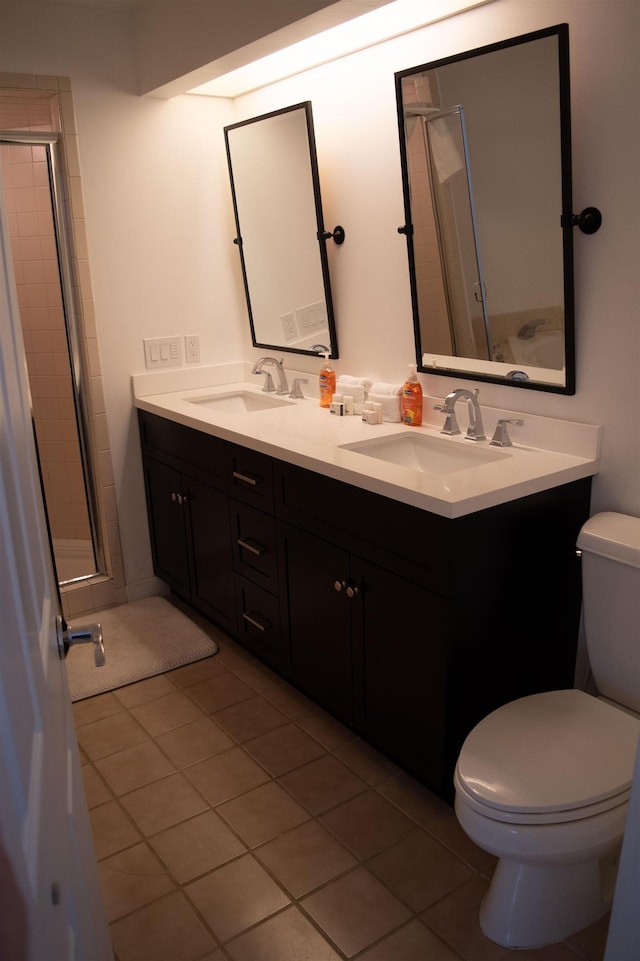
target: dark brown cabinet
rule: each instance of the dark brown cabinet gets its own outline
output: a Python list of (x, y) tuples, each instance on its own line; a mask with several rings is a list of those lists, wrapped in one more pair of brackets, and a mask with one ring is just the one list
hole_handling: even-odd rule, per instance
[(327, 477), (140, 411), (144, 471), (155, 573), (237, 639), (240, 643), (446, 799), (451, 799), (453, 769), (462, 742), (476, 722), (499, 705), (526, 694), (572, 685), (581, 605), (579, 563), (574, 552), (577, 534), (589, 511), (590, 479), (581, 480), (455, 519), (447, 519)]

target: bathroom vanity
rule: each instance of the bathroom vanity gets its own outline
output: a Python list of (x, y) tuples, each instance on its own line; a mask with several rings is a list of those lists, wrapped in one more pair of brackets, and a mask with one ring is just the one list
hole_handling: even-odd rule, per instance
[[(574, 548), (577, 534), (589, 511), (590, 477), (597, 467), (574, 463), (556, 485), (528, 493), (461, 514), (445, 503), (442, 514), (412, 502), (427, 497), (417, 476), (404, 501), (391, 483), (390, 496), (378, 490), (396, 469), (343, 447), (334, 457), (325, 445), (323, 463), (308, 451), (327, 440), (299, 428), (309, 419), (338, 438), (362, 436), (355, 418), (335, 419), (311, 400), (272, 411), (233, 416), (194, 406), (178, 394), (137, 399), (154, 570), (173, 590), (214, 621), (242, 645), (440, 795), (451, 799), (453, 767), (463, 739), (479, 719), (501, 704), (528, 693), (572, 685), (580, 611), (580, 571)], [(382, 426), (393, 435), (410, 430), (399, 425)], [(455, 487), (450, 476), (439, 482), (446, 488)], [(507, 460), (497, 468), (509, 474)]]

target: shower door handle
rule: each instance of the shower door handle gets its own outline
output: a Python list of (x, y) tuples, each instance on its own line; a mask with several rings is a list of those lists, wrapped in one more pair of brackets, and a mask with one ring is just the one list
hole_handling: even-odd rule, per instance
[(56, 629), (59, 654), (61, 659), (65, 659), (72, 644), (93, 643), (94, 662), (96, 667), (104, 666), (106, 660), (101, 623), (83, 625), (73, 628), (68, 628), (61, 616), (57, 614), (56, 621)]

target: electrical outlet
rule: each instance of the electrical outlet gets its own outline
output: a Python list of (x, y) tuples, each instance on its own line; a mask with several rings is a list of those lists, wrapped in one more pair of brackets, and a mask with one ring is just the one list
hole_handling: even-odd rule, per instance
[(187, 335), (185, 338), (185, 354), (187, 363), (198, 363), (200, 360), (200, 352), (199, 335)]
[(281, 315), (281, 321), (285, 338), (288, 341), (295, 339), (298, 335), (295, 318), (293, 312)]
[(183, 356), (181, 338), (177, 336), (161, 338), (149, 339), (143, 339), (146, 369), (152, 369), (179, 366), (183, 364)]

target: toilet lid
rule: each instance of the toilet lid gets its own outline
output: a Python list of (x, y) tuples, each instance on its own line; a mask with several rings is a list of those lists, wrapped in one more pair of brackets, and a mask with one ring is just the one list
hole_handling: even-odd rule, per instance
[(640, 729), (639, 720), (581, 691), (563, 690), (529, 696), (510, 703), (496, 710), (477, 725), (464, 742), (458, 761), (457, 772), (458, 781), (471, 798), (499, 812), (540, 814), (579, 809), (619, 795), (630, 789)]

